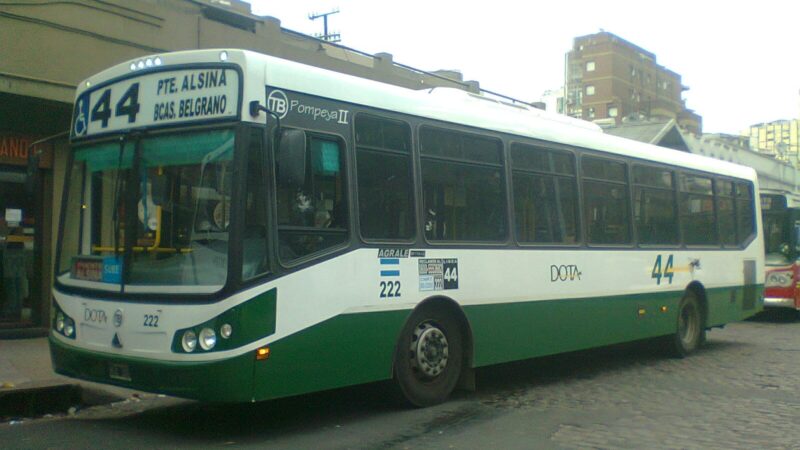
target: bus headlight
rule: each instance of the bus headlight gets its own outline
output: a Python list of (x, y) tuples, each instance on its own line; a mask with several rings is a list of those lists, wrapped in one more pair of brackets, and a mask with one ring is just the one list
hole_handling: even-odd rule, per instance
[(203, 328), (200, 333), (199, 339), (199, 343), (201, 348), (206, 351), (211, 350), (215, 346), (217, 341), (215, 333), (213, 329), (209, 328)]
[(197, 345), (197, 336), (193, 330), (188, 330), (183, 334), (182, 341), (182, 347), (185, 352), (189, 353), (194, 351)]
[(58, 303), (53, 300), (52, 302), (51, 329), (63, 336), (72, 339), (76, 339), (76, 324), (74, 320), (62, 310)]
[(263, 339), (275, 333), (276, 321), (276, 289), (272, 289), (249, 300), (234, 306), (216, 315), (194, 323), (188, 323), (174, 330), (170, 347), (171, 351), (178, 354), (224, 352), (239, 348)]
[(63, 330), (63, 334), (70, 338), (74, 338), (75, 326), (74, 321), (70, 318), (66, 318), (65, 321)]
[(765, 282), (765, 287), (790, 287), (792, 284), (792, 273), (791, 269), (786, 271), (775, 271), (768, 273)]

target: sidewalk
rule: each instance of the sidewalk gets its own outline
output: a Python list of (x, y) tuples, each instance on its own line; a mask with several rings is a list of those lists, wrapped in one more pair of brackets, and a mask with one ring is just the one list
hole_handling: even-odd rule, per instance
[(27, 339), (12, 339), (0, 340), (0, 395), (13, 390), (43, 389), (66, 385), (78, 385), (85, 391), (99, 391), (120, 398), (126, 398), (139, 393), (133, 390), (69, 378), (57, 374), (53, 371), (50, 358), (48, 341), (46, 337)]

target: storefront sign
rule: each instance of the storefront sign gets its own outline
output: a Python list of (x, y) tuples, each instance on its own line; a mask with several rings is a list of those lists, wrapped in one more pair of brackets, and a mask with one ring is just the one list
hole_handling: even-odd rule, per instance
[[(0, 164), (20, 165), (25, 166), (28, 162), (29, 148), (30, 144), (41, 138), (25, 135), (6, 133), (0, 133)], [(52, 168), (52, 145), (46, 143), (38, 148), (43, 151), (39, 166), (41, 168)]]

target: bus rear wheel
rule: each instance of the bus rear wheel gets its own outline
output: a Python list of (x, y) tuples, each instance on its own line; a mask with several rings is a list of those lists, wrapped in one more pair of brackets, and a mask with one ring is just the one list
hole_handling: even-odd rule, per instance
[(677, 316), (676, 331), (674, 335), (670, 336), (669, 342), (670, 352), (675, 356), (681, 358), (687, 356), (696, 350), (705, 340), (706, 334), (700, 302), (695, 294), (688, 290), (679, 303)]
[(414, 312), (406, 323), (398, 342), (394, 360), (394, 378), (403, 398), (413, 406), (422, 407), (434, 405), (445, 401), (455, 388), (461, 372), (463, 357), (463, 343), (462, 332), (457, 321), (449, 314), (441, 308), (424, 308)]

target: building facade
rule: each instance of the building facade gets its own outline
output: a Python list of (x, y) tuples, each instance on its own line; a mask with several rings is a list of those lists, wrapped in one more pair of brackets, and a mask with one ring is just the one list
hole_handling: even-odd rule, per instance
[(788, 195), (797, 195), (800, 189), (800, 169), (794, 165), (766, 154), (751, 150), (746, 136), (722, 134), (709, 134), (697, 135), (678, 127), (674, 119), (652, 119), (643, 121), (632, 121), (618, 125), (609, 124), (605, 125), (601, 124), (605, 133), (643, 142), (746, 166), (753, 168), (758, 173), (759, 189), (774, 192), (782, 192)]
[(695, 134), (700, 134), (702, 130), (702, 118), (687, 108), (681, 94), (689, 88), (682, 84), (680, 75), (658, 64), (655, 55), (611, 33), (603, 32), (575, 38), (572, 49), (566, 54), (565, 77), (566, 95), (565, 114), (586, 120), (612, 119), (619, 124), (627, 118), (637, 119), (663, 118), (674, 119), (679, 126)]
[(753, 125), (744, 133), (749, 139), (750, 148), (759, 152), (773, 156), (777, 159), (790, 163), (796, 166), (800, 164), (800, 120), (796, 119), (792, 120), (781, 120), (765, 123)]
[(27, 167), (30, 143), (69, 129), (75, 88), (81, 80), (112, 65), (145, 55), (199, 48), (243, 48), (353, 75), (415, 89), (448, 86), (479, 92), (477, 82), (463, 82), (457, 72), (429, 73), (396, 64), (389, 53), (371, 55), (319, 40), (281, 27), (279, 19), (252, 15), (249, 4), (236, 0), (77, 0), (68, 1), (21, 0), (0, 3), (0, 274), (0, 337), (45, 333), (48, 325), (54, 242), (57, 234), (59, 206), (68, 150), (65, 138), (56, 138), (34, 148), (42, 154), (36, 167)]

